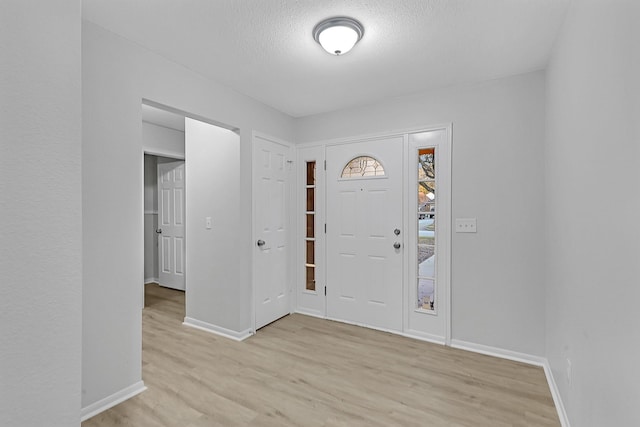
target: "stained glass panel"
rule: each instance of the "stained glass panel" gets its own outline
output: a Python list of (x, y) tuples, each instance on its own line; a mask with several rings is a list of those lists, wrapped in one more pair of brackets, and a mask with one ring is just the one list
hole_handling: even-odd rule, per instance
[(341, 175), (341, 178), (350, 178), (376, 176), (384, 176), (385, 172), (381, 163), (375, 158), (367, 156), (360, 156), (351, 160), (344, 168)]
[(310, 161), (306, 163), (306, 201), (305, 205), (306, 211), (306, 231), (305, 244), (306, 248), (305, 255), (305, 289), (311, 291), (316, 291), (315, 274), (315, 212), (316, 180), (316, 161)]

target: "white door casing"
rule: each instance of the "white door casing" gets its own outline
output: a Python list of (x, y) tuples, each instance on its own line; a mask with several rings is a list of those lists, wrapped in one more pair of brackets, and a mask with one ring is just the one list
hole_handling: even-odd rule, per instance
[(254, 247), (254, 278), (255, 330), (260, 328), (290, 313), (290, 294), (289, 275), (290, 203), (290, 173), (291, 165), (288, 161), (291, 149), (288, 144), (254, 133), (253, 142)]
[[(421, 131), (412, 132), (407, 135), (408, 145), (405, 163), (408, 173), (406, 186), (408, 206), (406, 217), (407, 229), (408, 300), (405, 321), (405, 333), (434, 342), (450, 345), (451, 335), (451, 301), (450, 278), (451, 228), (451, 127), (448, 125)], [(418, 209), (417, 190), (418, 150), (424, 148), (435, 148), (437, 198), (435, 214), (435, 234), (436, 238), (435, 263), (430, 268), (435, 270), (435, 311), (431, 312), (419, 309), (417, 305), (417, 287), (419, 266), (417, 262), (418, 230), (418, 222), (416, 216)]]
[(157, 165), (158, 177), (158, 228), (156, 232), (158, 233), (159, 283), (162, 286), (185, 291), (185, 161), (179, 161), (166, 163), (161, 163)]
[[(327, 317), (334, 319), (392, 331), (403, 331), (403, 261), (404, 245), (403, 214), (403, 157), (404, 137), (398, 136), (339, 145), (328, 146), (326, 150), (327, 168), (326, 174), (327, 190), (326, 205), (327, 227), (326, 243), (327, 251)], [(342, 170), (349, 161), (358, 156), (369, 156), (378, 160), (384, 167), (385, 175), (380, 177), (341, 178)]]
[[(298, 208), (296, 212), (298, 219), (297, 251), (298, 255), (296, 262), (297, 269), (296, 280), (296, 311), (300, 313), (320, 317), (326, 317), (326, 301), (324, 289), (326, 283), (325, 276), (325, 236), (324, 232), (325, 214), (325, 181), (324, 160), (325, 146), (312, 146), (308, 147), (297, 148), (298, 176), (297, 180), (298, 194)], [(314, 221), (314, 256), (315, 290), (307, 289), (306, 283), (307, 229), (307, 162), (315, 162)]]

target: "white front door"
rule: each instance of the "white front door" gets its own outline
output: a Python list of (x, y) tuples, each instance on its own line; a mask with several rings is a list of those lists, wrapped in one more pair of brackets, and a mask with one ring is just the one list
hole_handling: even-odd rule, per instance
[(159, 235), (159, 285), (175, 289), (185, 290), (185, 165), (184, 160), (166, 163), (161, 163), (157, 165), (158, 177), (158, 227), (156, 231)]
[(254, 280), (255, 328), (258, 329), (290, 313), (289, 266), (288, 260), (289, 254), (289, 183), (290, 163), (287, 162), (290, 151), (289, 146), (254, 134), (253, 142), (254, 158), (254, 184), (253, 188), (255, 204), (254, 209), (254, 255), (255, 259)]
[(402, 223), (403, 215), (403, 170), (402, 166), (404, 139), (400, 136), (327, 147), (326, 153), (327, 167), (326, 175), (327, 185), (327, 316), (334, 319), (388, 330), (401, 331), (403, 323), (403, 269), (404, 235)]

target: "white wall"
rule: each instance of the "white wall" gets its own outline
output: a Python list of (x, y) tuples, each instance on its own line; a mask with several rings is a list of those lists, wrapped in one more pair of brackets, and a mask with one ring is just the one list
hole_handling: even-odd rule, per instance
[(477, 217), (478, 234), (452, 234), (452, 339), (540, 356), (544, 354), (543, 212), (544, 200), (543, 186), (544, 94), (544, 73), (536, 72), (528, 74), (461, 87), (443, 89), (425, 94), (391, 100), (368, 106), (299, 119), (296, 123), (296, 141), (301, 142), (336, 138), (453, 122), (452, 169), (452, 217)]
[(144, 212), (147, 213), (157, 212), (158, 208), (157, 173), (157, 165), (160, 158), (157, 156), (144, 154)]
[(182, 132), (153, 124), (152, 123), (142, 122), (142, 142), (144, 151), (148, 153), (159, 154), (166, 156), (172, 156), (176, 158), (184, 158), (185, 152), (185, 134)]
[(155, 231), (158, 227), (157, 176), (157, 171), (158, 157), (150, 155), (145, 155), (144, 158), (144, 279), (145, 283), (158, 280), (158, 237)]
[[(187, 156), (186, 183), (186, 317), (240, 333), (241, 327), (250, 328), (249, 324), (242, 325), (238, 316), (237, 283), (237, 257), (241, 256), (238, 234), (243, 226), (240, 213), (240, 170), (237, 166), (240, 159), (240, 139), (236, 133), (206, 123), (186, 118), (186, 152)], [(212, 217), (212, 229), (205, 229), (205, 217)], [(250, 305), (250, 299), (242, 303)]]
[(81, 110), (80, 1), (2, 1), (0, 20), (0, 268), (2, 275), (0, 286), (0, 425), (8, 427), (65, 427), (79, 425), (80, 410), (81, 316), (81, 209), (80, 188)]
[(141, 101), (145, 99), (240, 129), (240, 228), (234, 232), (238, 243), (235, 264), (234, 287), (229, 289), (228, 300), (235, 302), (235, 315), (232, 326), (240, 330), (250, 327), (251, 315), (251, 260), (252, 243), (251, 228), (251, 137), (253, 129), (292, 140), (292, 119), (230, 89), (207, 80), (183, 67), (146, 50), (91, 23), (83, 21), (82, 37), (83, 91), (83, 276), (84, 284), (83, 307), (83, 403), (84, 407), (137, 383), (141, 377), (141, 298), (140, 285), (143, 280), (143, 188), (143, 163)]
[[(548, 136), (545, 150), (547, 210), (546, 262), (547, 266), (546, 335), (547, 354), (572, 426), (597, 426), (640, 426), (640, 325), (638, 311), (640, 296), (640, 227), (637, 218), (640, 207), (640, 65), (639, 5), (629, 1), (584, 0), (572, 4), (548, 69), (547, 110)], [(572, 361), (572, 385), (566, 379), (566, 358)]]

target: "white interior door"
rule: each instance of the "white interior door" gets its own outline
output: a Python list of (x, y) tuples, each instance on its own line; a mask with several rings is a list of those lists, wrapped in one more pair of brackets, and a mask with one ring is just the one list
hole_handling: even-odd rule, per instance
[(255, 328), (258, 329), (290, 313), (289, 264), (289, 167), (287, 160), (291, 149), (286, 145), (254, 134), (253, 144), (254, 154), (254, 220), (255, 256), (254, 285), (255, 317)]
[(184, 160), (157, 164), (158, 176), (158, 230), (159, 248), (158, 252), (159, 260), (159, 285), (175, 289), (185, 290), (185, 165)]
[[(403, 193), (402, 189), (403, 175), (402, 162), (404, 140), (402, 136), (326, 147), (327, 170), (327, 317), (378, 328), (401, 331), (403, 322), (402, 312), (403, 290)], [(342, 170), (355, 158), (353, 162), (346, 177)]]

